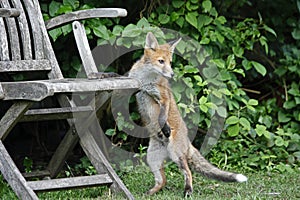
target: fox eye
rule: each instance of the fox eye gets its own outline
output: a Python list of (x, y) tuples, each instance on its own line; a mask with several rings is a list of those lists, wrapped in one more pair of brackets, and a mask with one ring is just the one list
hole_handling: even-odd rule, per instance
[(164, 64), (164, 60), (160, 59), (157, 61), (161, 64)]

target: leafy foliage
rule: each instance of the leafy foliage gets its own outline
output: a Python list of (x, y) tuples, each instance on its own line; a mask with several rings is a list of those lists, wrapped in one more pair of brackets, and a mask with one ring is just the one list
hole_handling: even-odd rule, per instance
[[(299, 49), (300, 41), (299, 2), (293, 1), (284, 4), (284, 11), (280, 9), (283, 3), (278, 0), (271, 3), (241, 1), (235, 5), (229, 0), (223, 2), (206, 0), (201, 1), (189, 0), (175, 0), (165, 4), (152, 0), (145, 5), (130, 3), (128, 13), (132, 13), (129, 18), (124, 21), (119, 19), (93, 19), (84, 21), (86, 31), (91, 44), (96, 45), (110, 44), (116, 47), (121, 46), (128, 48), (143, 46), (146, 32), (153, 31), (161, 43), (181, 37), (187, 38), (179, 43), (176, 50), (181, 56), (174, 59), (175, 82), (172, 83), (174, 95), (183, 116), (190, 121), (189, 127), (197, 125), (198, 130), (208, 130), (212, 125), (212, 117), (217, 116), (225, 119), (225, 127), (218, 144), (209, 155), (211, 159), (215, 164), (232, 168), (237, 167), (267, 169), (289, 170), (291, 165), (299, 165), (300, 155), (300, 113), (299, 109), (300, 101), (299, 80), (300, 72)], [(64, 73), (71, 77), (76, 75), (80, 69), (80, 63), (78, 57), (73, 53), (62, 49), (70, 36), (71, 26), (66, 25), (48, 32), (59, 50)], [(74, 0), (52, 1), (44, 1), (43, 8), (45, 20), (55, 16), (77, 10), (111, 5), (117, 7), (110, 1), (101, 2), (97, 1)], [(106, 135), (126, 141), (126, 134), (121, 130), (123, 126), (129, 126), (119, 115), (118, 129), (107, 129)], [(136, 54), (126, 56), (128, 69), (135, 59), (142, 54), (138, 50)], [(194, 144), (200, 147), (203, 135), (199, 131), (195, 140)], [(165, 32), (161, 27), (173, 30), (179, 30), (180, 34), (176, 32)], [(126, 4), (119, 3), (118, 7), (122, 7)], [(281, 13), (276, 16), (273, 11)], [(138, 11), (130, 8), (138, 8)]]

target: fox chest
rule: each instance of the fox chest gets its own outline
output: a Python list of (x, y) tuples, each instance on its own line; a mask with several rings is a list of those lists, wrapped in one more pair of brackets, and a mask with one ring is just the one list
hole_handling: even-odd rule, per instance
[(160, 110), (158, 102), (152, 97), (147, 94), (146, 92), (142, 91), (136, 94), (136, 98), (138, 106), (139, 112), (141, 116), (143, 123), (146, 125), (156, 122), (158, 119), (159, 114)]

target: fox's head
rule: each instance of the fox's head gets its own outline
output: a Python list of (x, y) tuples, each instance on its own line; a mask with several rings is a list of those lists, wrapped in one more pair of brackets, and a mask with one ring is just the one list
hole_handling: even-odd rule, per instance
[(154, 67), (152, 68), (163, 76), (167, 78), (169, 78), (173, 77), (174, 73), (171, 67), (172, 57), (175, 48), (178, 43), (180, 42), (181, 38), (171, 44), (165, 43), (167, 44), (159, 45), (157, 40), (153, 34), (152, 32), (149, 32), (146, 37), (145, 47), (144, 52), (144, 58), (145, 62), (150, 64), (149, 67)]

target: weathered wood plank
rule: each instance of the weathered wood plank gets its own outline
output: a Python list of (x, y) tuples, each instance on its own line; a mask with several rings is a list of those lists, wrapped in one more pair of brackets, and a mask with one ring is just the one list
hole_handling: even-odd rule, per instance
[(21, 12), (17, 9), (11, 8), (0, 8), (0, 17), (19, 17), (20, 13)]
[(41, 178), (48, 177), (50, 176), (50, 172), (47, 170), (42, 170), (40, 171), (35, 171), (26, 173), (22, 173), (23, 177), (26, 178)]
[(0, 60), (10, 60), (8, 47), (8, 43), (6, 29), (4, 23), (3, 18), (0, 17)]
[(127, 11), (125, 9), (115, 8), (97, 8), (93, 9), (77, 11), (58, 16), (46, 21), (46, 28), (49, 29), (56, 28), (54, 27), (60, 26), (69, 22), (86, 19), (92, 18), (111, 17), (124, 17), (127, 15)]
[(90, 114), (93, 110), (94, 109), (90, 106), (80, 106), (82, 107), (78, 107), (70, 108), (72, 107), (56, 108), (40, 109), (36, 109), (28, 110), (21, 119), (20, 121), (24, 122), (29, 121), (37, 121), (52, 120), (56, 120), (72, 118), (76, 117), (77, 118), (81, 117), (85, 117)]
[(0, 140), (4, 140), (5, 139), (7, 135), (12, 129), (22, 116), (28, 109), (31, 105), (33, 103), (29, 102), (20, 101), (13, 104), (1, 119), (0, 122)]
[(90, 74), (99, 72), (94, 61), (86, 35), (86, 33), (82, 24), (77, 21), (76, 21), (72, 23), (73, 31), (77, 45), (78, 50), (83, 64), (84, 69), (88, 78), (90, 78), (89, 75)]
[(31, 81), (33, 82), (29, 82), (23, 81), (25, 82), (2, 82), (2, 87), (5, 95), (4, 96), (3, 100), (25, 100), (40, 101), (44, 99), (49, 96), (51, 96), (55, 93), (49, 87), (49, 85), (42, 82), (37, 82)]
[(4, 93), (1, 83), (0, 84), (0, 100), (4, 98)]
[(106, 174), (98, 174), (100, 175), (87, 176), (77, 177), (63, 178), (47, 180), (35, 181), (31, 181), (27, 182), (29, 186), (30, 187), (34, 190), (37, 191), (41, 191), (54, 190), (70, 188), (81, 187), (87, 187), (103, 185), (108, 185), (112, 183), (112, 181), (110, 177)]
[(1, 173), (6, 181), (7, 181), (18, 197), (21, 199), (38, 200), (37, 196), (32, 189), (28, 186), (26, 181), (18, 169), (15, 165), (9, 154), (6, 150), (6, 149), (1, 140), (0, 141), (0, 155), (1, 153), (0, 160), (0, 169)]
[(40, 60), (45, 58), (44, 51), (44, 37), (46, 37), (48, 36), (44, 35), (46, 36), (43, 36), (41, 29), (41, 25), (44, 23), (40, 21), (40, 19), (39, 14), (36, 6), (39, 6), (38, 2), (30, 0), (31, 1), (28, 0), (24, 1), (23, 1), (25, 8), (29, 17), (29, 22), (31, 26), (31, 31), (33, 38), (32, 37), (34, 50), (35, 59)]
[(32, 59), (32, 53), (31, 40), (30, 35), (29, 28), (25, 13), (22, 5), (20, 1), (21, 0), (11, 0), (12, 3), (14, 7), (20, 11), (20, 15), (17, 19), (20, 33), (21, 37), (22, 46), (23, 58), (24, 60), (28, 59)]
[(40, 7), (39, 6), (39, 1), (37, 0), (32, 0), (33, 4), (31, 8), (29, 9), (34, 9), (36, 14), (37, 15), (33, 15), (33, 19), (37, 21), (38, 24), (42, 35), (43, 43), (43, 48), (45, 56), (45, 58), (49, 60), (51, 64), (52, 68), (51, 72), (47, 74), (50, 79), (62, 79), (63, 77), (62, 73), (58, 64), (56, 57), (52, 48), (52, 45), (48, 36), (48, 32), (47, 32), (43, 18)]
[(39, 101), (43, 99), (56, 93), (62, 93), (93, 92), (109, 90), (122, 89), (138, 89), (141, 83), (137, 80), (125, 77), (120, 77), (118, 78), (111, 78), (95, 80), (79, 79), (64, 79), (52, 80), (30, 81), (8, 82), (2, 82), (2, 87), (5, 94), (4, 100), (13, 100), (17, 99), (22, 100), (26, 100)]
[(0, 61), (0, 72), (14, 72), (33, 71), (42, 71), (47, 70), (45, 71), (50, 71), (51, 69), (50, 61), (48, 60), (18, 60), (14, 61)]
[[(10, 45), (10, 46), (14, 48), (10, 48), (11, 55), (11, 59), (14, 60), (20, 60), (21, 58), (20, 46), (18, 32), (17, 27), (15, 21), (15, 19), (11, 18), (5, 18), (5, 20), (7, 24), (7, 29), (9, 37)], [(1, 0), (0, 2), (0, 6), (1, 5), (3, 6), (1, 7), (10, 8), (10, 4), (9, 4), (8, 0)]]
[(103, 91), (107, 90), (124, 89), (136, 89), (140, 87), (140, 82), (137, 80), (130, 78), (124, 77), (120, 77), (118, 78), (111, 78), (95, 80), (79, 79), (65, 79), (61, 81), (59, 80), (49, 80), (49, 88), (51, 88), (52, 89), (54, 93), (71, 92), (84, 92)]

